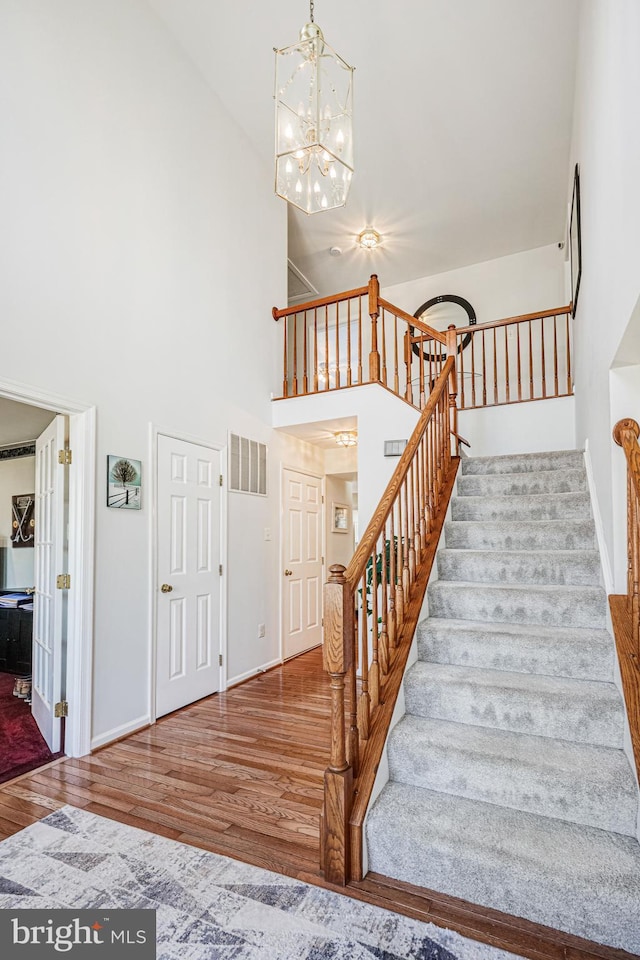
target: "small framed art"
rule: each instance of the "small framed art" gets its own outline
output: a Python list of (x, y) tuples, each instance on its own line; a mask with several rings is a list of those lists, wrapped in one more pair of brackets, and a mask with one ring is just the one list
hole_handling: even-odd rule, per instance
[(332, 532), (337, 533), (348, 533), (350, 516), (350, 509), (348, 505), (334, 502), (332, 505)]
[(142, 491), (141, 472), (141, 461), (109, 454), (107, 460), (107, 507), (135, 510), (141, 510), (141, 495)]

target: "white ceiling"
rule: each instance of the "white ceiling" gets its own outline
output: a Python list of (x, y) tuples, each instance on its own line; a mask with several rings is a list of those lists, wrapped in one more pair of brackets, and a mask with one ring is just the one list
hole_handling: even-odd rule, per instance
[[(322, 295), (362, 284), (376, 271), (385, 286), (555, 242), (564, 237), (579, 0), (316, 0), (315, 16), (329, 43), (355, 67), (355, 108), (356, 171), (347, 208), (306, 217), (294, 209), (289, 212), (289, 257)], [(290, 44), (309, 15), (306, 0), (149, 0), (242, 128), (266, 164), (273, 164), (273, 47)], [(355, 246), (355, 235), (368, 223), (383, 233), (384, 243), (376, 252), (365, 252)], [(342, 257), (328, 256), (332, 245), (343, 247)]]
[(283, 432), (295, 436), (324, 449), (336, 449), (338, 446), (335, 439), (335, 434), (344, 431), (357, 431), (357, 418), (352, 416), (308, 423), (296, 424), (279, 429)]
[(6, 399), (0, 397), (0, 446), (21, 443), (36, 439), (55, 416), (54, 412)]

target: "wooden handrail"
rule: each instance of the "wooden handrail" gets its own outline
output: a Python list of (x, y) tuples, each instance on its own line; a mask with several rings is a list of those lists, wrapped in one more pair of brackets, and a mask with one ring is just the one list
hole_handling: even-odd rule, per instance
[(343, 302), (350, 299), (366, 295), (370, 287), (365, 286), (326, 297), (281, 309), (273, 307), (272, 312), (273, 319), (277, 321), (282, 318), (333, 304)]
[(531, 320), (564, 315), (571, 313), (571, 305), (563, 307), (516, 316), (510, 317), (495, 321), (463, 327), (457, 327), (456, 332), (458, 336), (471, 332), (490, 329), (507, 325)]
[(428, 337), (437, 341), (446, 346), (446, 335), (429, 326), (419, 319), (380, 297), (379, 302), (380, 306), (384, 307), (400, 319), (402, 319), (411, 326), (421, 330), (424, 336)]
[(345, 580), (352, 589), (356, 587), (363, 574), (373, 546), (380, 536), (391, 505), (396, 498), (399, 490), (407, 475), (408, 470), (424, 431), (424, 425), (429, 421), (441, 396), (446, 381), (455, 365), (454, 357), (449, 357), (435, 387), (431, 393), (417, 425), (403, 452), (385, 491), (349, 564), (345, 571)]
[(453, 450), (456, 445), (456, 413), (455, 330), (446, 333), (448, 355), (414, 430), (348, 567), (333, 565), (324, 592), (325, 667), (331, 678), (331, 760), (324, 777), (324, 802), (321, 818), (321, 866), (328, 881), (343, 885), (362, 876), (362, 831), (364, 819), (429, 577), (459, 461)]

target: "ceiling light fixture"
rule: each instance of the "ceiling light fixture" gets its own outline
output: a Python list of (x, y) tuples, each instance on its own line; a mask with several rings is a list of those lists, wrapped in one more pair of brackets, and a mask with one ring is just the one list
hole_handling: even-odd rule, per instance
[(335, 434), (334, 437), (337, 444), (346, 447), (356, 446), (357, 442), (357, 431), (343, 431)]
[(310, 22), (302, 26), (297, 43), (276, 50), (276, 80), (274, 97), (276, 102), (275, 193), (309, 215), (345, 205), (353, 172), (352, 102), (353, 70), (326, 42), (322, 32), (314, 21), (314, 0), (310, 0)]
[(363, 249), (373, 249), (380, 245), (382, 239), (380, 234), (373, 228), (368, 227), (360, 233), (357, 238), (357, 242)]

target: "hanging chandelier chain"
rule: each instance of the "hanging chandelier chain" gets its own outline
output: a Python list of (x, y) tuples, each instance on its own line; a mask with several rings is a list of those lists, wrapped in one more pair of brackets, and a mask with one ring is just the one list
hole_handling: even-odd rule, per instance
[(314, 24), (314, 0), (310, 0), (310, 22)]

